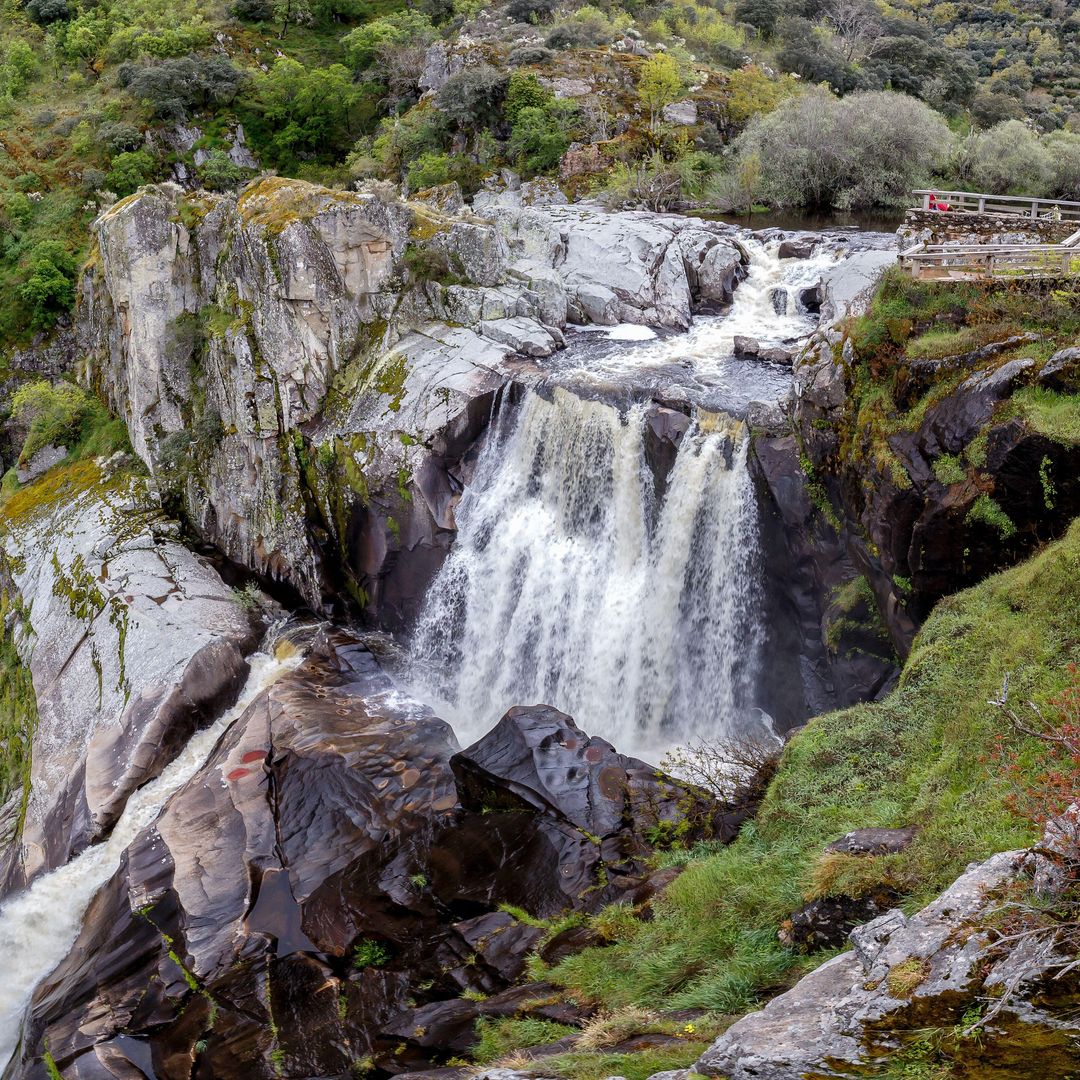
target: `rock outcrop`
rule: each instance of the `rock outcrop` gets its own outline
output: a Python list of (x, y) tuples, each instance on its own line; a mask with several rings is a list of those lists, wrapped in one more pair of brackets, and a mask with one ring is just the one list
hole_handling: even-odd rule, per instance
[(910, 918), (895, 909), (851, 932), (852, 949), (828, 961), (761, 1010), (736, 1022), (695, 1064), (696, 1073), (733, 1080), (803, 1080), (807, 1077), (850, 1077), (874, 1074), (874, 1069), (913, 1049), (929, 1028), (963, 1031), (981, 1021), (984, 1010), (997, 1001), (1000, 1006), (986, 1016), (986, 1036), (963, 1039), (962, 1067), (993, 1078), (1032, 1076), (1032, 1048), (1038, 1047), (1038, 1076), (1068, 1076), (1080, 1063), (1076, 1042), (1080, 1026), (1063, 1018), (1061, 1003), (1076, 999), (1076, 978), (1055, 979), (1064, 962), (1056, 952), (1003, 943), (998, 927), (1011, 897), (1039, 880), (1045, 858), (1036, 851), (1004, 852), (973, 866), (938, 898)]
[[(868, 420), (857, 384), (860, 363), (851, 340), (837, 329), (822, 331), (796, 361), (793, 417), (804, 490), (814, 503), (816, 530), (827, 542), (816, 554), (817, 541), (791, 555), (821, 577), (824, 565), (820, 553), (835, 547), (866, 578), (897, 655), (905, 657), (915, 631), (939, 599), (1023, 558), (1037, 545), (1060, 534), (1080, 509), (1080, 487), (1073, 482), (1080, 464), (1080, 448), (1069, 437), (1044, 428), (1012, 400), (1025, 387), (1062, 385), (1077, 368), (1067, 349), (1042, 362), (1016, 353), (1033, 343), (1034, 334), (1018, 335), (964, 354), (933, 361), (894, 359), (896, 410), (908, 410), (909, 422)], [(767, 444), (759, 456), (766, 481), (783, 505), (792, 506), (779, 492), (799, 486), (786, 456), (778, 467)], [(800, 531), (789, 534), (798, 548)]]
[(327, 608), (343, 593), (391, 627), (406, 622), (453, 535), (453, 508), (466, 475), (468, 453), (485, 430), (498, 394), (515, 376), (514, 357), (542, 359), (562, 346), (566, 323), (629, 321), (683, 329), (694, 311), (729, 303), (745, 259), (728, 226), (657, 214), (611, 214), (580, 207), (510, 205), (522, 192), (510, 192), (471, 212), (447, 213), (428, 203), (408, 204), (276, 178), (252, 184), (238, 196), (187, 195), (171, 184), (144, 189), (106, 211), (96, 223), (97, 249), (82, 283), (79, 334), (88, 357), (84, 375), (128, 422), (134, 449), (166, 490), (171, 491), (201, 535), (235, 561), (292, 586), (312, 607)]
[(43, 1048), (66, 1076), (139, 1075), (214, 1077), (335, 1076), (366, 1060), (394, 1073), (434, 1065), (469, 1049), (476, 1017), (531, 1013), (565, 1020), (578, 1015), (547, 988), (528, 987), (497, 996), (518, 978), (543, 931), (498, 909), (510, 903), (541, 917), (570, 910), (593, 911), (619, 898), (632, 899), (649, 886), (648, 831), (689, 818), (691, 836), (732, 836), (732, 821), (711, 799), (581, 733), (570, 718), (546, 708), (512, 710), (488, 737), (458, 753), (449, 725), (399, 693), (363, 646), (341, 635), (318, 639), (311, 657), (264, 692), (225, 733), (202, 769), (167, 802), (159, 818), (131, 843), (115, 876), (98, 892), (69, 958), (38, 988), (24, 1030), (16, 1076), (46, 1077)]
[(109, 832), (132, 792), (161, 771), (198, 727), (208, 722), (237, 695), (247, 671), (246, 653), (255, 645), (254, 627), (216, 571), (179, 542), (178, 527), (163, 514), (148, 483), (118, 460), (103, 464), (88, 461), (58, 468), (7, 502), (2, 572), (9, 605), (16, 613), (16, 644), (32, 676), (38, 710), (24, 792), (24, 822), (19, 842), (4, 852), (2, 888), (9, 890), (67, 861), (75, 853)]

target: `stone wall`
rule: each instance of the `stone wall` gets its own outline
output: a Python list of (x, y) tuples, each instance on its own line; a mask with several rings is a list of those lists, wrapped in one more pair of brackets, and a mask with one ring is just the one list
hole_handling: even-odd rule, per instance
[(917, 243), (944, 244), (1052, 244), (1061, 242), (1080, 228), (1080, 221), (1053, 221), (1014, 215), (930, 211), (919, 209), (907, 210), (904, 225), (897, 231), (901, 249)]

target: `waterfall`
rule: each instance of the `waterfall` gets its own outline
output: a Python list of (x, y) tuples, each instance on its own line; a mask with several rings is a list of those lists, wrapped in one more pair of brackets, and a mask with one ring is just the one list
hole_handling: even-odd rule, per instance
[(4, 978), (0, 983), (0, 1063), (6, 1065), (18, 1046), (22, 1021), (36, 986), (68, 955), (80, 931), (85, 911), (96, 892), (116, 871), (123, 851), (139, 832), (155, 820), (168, 798), (201, 768), (223, 732), (269, 684), (302, 660), (299, 653), (284, 640), (273, 656), (259, 652), (252, 657), (250, 673), (237, 703), (214, 723), (193, 736), (184, 749), (157, 778), (133, 793), (109, 838), (89, 848), (63, 866), (39, 878), (0, 907), (0, 953), (4, 958)]
[(614, 407), (555, 387), (549, 398), (533, 391), (488, 442), (457, 510), (457, 542), (430, 590), (411, 645), (416, 693), (434, 702), (465, 742), (487, 730), (511, 704), (549, 703), (569, 713), (590, 733), (604, 736), (625, 752), (652, 755), (695, 736), (716, 736), (745, 730), (760, 644), (755, 500), (746, 462), (747, 440), (741, 424), (702, 417), (685, 433), (659, 505), (645, 451), (645, 409), (639, 405), (622, 414)]

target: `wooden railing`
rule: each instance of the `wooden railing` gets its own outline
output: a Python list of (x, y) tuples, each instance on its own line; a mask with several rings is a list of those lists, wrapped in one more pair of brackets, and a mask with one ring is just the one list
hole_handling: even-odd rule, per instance
[(899, 257), (900, 265), (918, 280), (988, 278), (1067, 277), (1080, 275), (1080, 229), (1060, 244), (1028, 245), (960, 245), (918, 244), (902, 252)]
[(998, 196), (981, 193), (919, 189), (912, 192), (915, 196), (920, 197), (922, 210), (931, 210), (931, 196), (936, 197), (936, 201), (947, 203), (951, 211), (958, 212), (1015, 215), (1035, 219), (1060, 216), (1062, 220), (1080, 220), (1080, 202), (1072, 201), (1006, 196)]

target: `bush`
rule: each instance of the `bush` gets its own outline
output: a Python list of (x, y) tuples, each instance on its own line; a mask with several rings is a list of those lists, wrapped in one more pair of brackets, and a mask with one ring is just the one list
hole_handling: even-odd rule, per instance
[(570, 21), (551, 28), (546, 37), (546, 44), (550, 49), (562, 51), (575, 48), (591, 48), (601, 43), (604, 39), (595, 26), (586, 22)]
[(528, 106), (518, 110), (514, 121), (508, 146), (509, 152), (518, 160), (525, 172), (533, 174), (554, 169), (559, 163), (570, 144), (579, 115), (578, 107), (572, 102), (553, 99), (542, 107)]
[(543, 108), (553, 99), (554, 95), (542, 86), (535, 75), (516, 72), (510, 76), (505, 99), (504, 114), (506, 119), (512, 126), (523, 109), (532, 107)]
[(978, 190), (999, 194), (1041, 194), (1050, 189), (1053, 179), (1053, 163), (1049, 152), (1042, 144), (1038, 135), (1019, 120), (1007, 120), (975, 136), (965, 148), (964, 172)]
[(128, 195), (147, 182), (154, 173), (156, 166), (155, 160), (147, 151), (137, 150), (118, 154), (112, 161), (111, 167), (106, 176), (106, 182), (110, 190), (121, 196)]
[(103, 145), (110, 155), (137, 149), (142, 142), (142, 134), (138, 128), (129, 123), (121, 121), (106, 121), (97, 128), (96, 138), (98, 142)]
[(909, 96), (885, 91), (859, 92), (839, 100), (823, 89), (816, 88), (781, 103), (772, 113), (754, 120), (736, 142), (739, 162), (757, 156), (761, 172), (759, 197), (775, 205), (855, 208), (897, 204), (907, 198), (911, 189), (927, 183), (933, 171), (949, 158), (954, 139), (943, 119), (924, 104)]
[(435, 98), (437, 106), (451, 122), (461, 130), (470, 130), (485, 127), (496, 119), (505, 94), (507, 83), (506, 77), (487, 64), (481, 64), (463, 70), (452, 76), (438, 92)]
[(232, 189), (251, 176), (251, 170), (236, 164), (223, 149), (215, 149), (210, 151), (202, 165), (198, 166), (198, 174), (203, 186), (211, 190), (224, 191)]
[(407, 183), (409, 190), (413, 192), (446, 183), (450, 180), (452, 161), (448, 154), (434, 152), (424, 152), (410, 166), (407, 173)]
[(507, 63), (511, 67), (545, 64), (554, 59), (554, 53), (551, 49), (541, 46), (522, 46), (512, 50), (508, 57)]
[(374, 62), (381, 50), (388, 46), (427, 45), (437, 39), (438, 35), (429, 17), (421, 12), (406, 10), (381, 17), (354, 29), (342, 39), (349, 63), (358, 71), (366, 69)]
[(26, 6), (26, 10), (38, 23), (47, 24), (69, 18), (70, 12), (67, 0), (29, 0)]
[(53, 385), (44, 379), (18, 388), (12, 396), (11, 407), (12, 417), (26, 433), (20, 453), (20, 463), (25, 463), (41, 449), (52, 444), (72, 447), (78, 440), (82, 421), (95, 402), (87, 392), (72, 384), (63, 382)]
[(678, 100), (682, 95), (685, 88), (676, 59), (668, 54), (657, 54), (645, 62), (642, 66), (638, 82), (638, 95), (642, 104), (649, 112), (651, 126), (655, 128), (663, 107)]
[(273, 16), (273, 10), (270, 0), (233, 0), (228, 9), (230, 15), (235, 18), (247, 21), (258, 22), (270, 20)]
[(75, 281), (77, 268), (75, 259), (59, 241), (48, 240), (37, 243), (31, 251), (27, 278), (19, 289), (20, 298), (31, 308), (33, 326), (40, 328), (51, 328), (58, 315), (71, 309), (75, 298)]
[(21, 94), (30, 80), (38, 70), (38, 56), (28, 43), (17, 37), (8, 46), (3, 66), (0, 70), (0, 88), (13, 96)]
[(134, 96), (147, 104), (159, 118), (183, 122), (193, 107), (214, 103), (229, 103), (235, 98), (245, 79), (244, 73), (225, 57), (216, 55), (206, 57), (188, 56), (147, 63), (124, 63), (118, 70), (118, 81)]
[(545, 21), (551, 18), (557, 6), (556, 0), (511, 0), (506, 9), (507, 15), (516, 22), (524, 22), (537, 23)]

